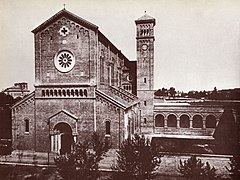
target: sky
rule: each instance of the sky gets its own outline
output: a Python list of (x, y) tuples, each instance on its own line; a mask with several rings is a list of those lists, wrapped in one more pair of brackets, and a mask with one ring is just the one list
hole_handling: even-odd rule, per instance
[(213, 90), (215, 86), (219, 89), (240, 88), (240, 1), (234, 0), (127, 0), (20, 0), (0, 0), (0, 90), (12, 86), (16, 82), (28, 82), (30, 90), (34, 90), (34, 38), (32, 30), (62, 9), (65, 3), (67, 10), (85, 19), (98, 26), (100, 31), (127, 57), (131, 60), (136, 60), (136, 31), (135, 20), (144, 15), (144, 10), (149, 15), (156, 19), (155, 33), (154, 74), (154, 89), (175, 87), (176, 90), (187, 92), (193, 90)]

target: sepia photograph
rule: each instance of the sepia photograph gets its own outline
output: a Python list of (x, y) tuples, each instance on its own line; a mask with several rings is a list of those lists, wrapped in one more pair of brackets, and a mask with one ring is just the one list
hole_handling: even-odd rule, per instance
[(7, 180), (111, 180), (184, 180), (240, 179), (240, 1), (234, 0), (103, 0), (0, 0), (0, 149), (0, 179)]

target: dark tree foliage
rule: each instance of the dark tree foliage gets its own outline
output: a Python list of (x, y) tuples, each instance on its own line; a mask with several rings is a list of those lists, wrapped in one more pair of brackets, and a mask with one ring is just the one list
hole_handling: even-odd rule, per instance
[(156, 97), (157, 96), (169, 96), (174, 97), (176, 95), (176, 91), (174, 87), (170, 87), (170, 89), (169, 90), (165, 88), (159, 89), (154, 93)]
[(195, 180), (196, 179), (215, 179), (216, 177), (216, 170), (213, 166), (212, 168), (208, 162), (206, 162), (206, 166), (205, 167), (205, 163), (202, 162), (201, 159), (197, 159), (196, 156), (192, 156), (188, 159), (183, 161), (183, 163), (180, 159), (180, 165), (178, 166), (178, 170), (184, 177)]
[(227, 108), (225, 108), (224, 112), (221, 117), (219, 123), (214, 132), (213, 137), (215, 138), (216, 146), (216, 151), (217, 153), (226, 154), (235, 154), (239, 152), (240, 144), (240, 129), (239, 120), (237, 120), (234, 116), (235, 112), (236, 114), (235, 110)]
[(226, 167), (226, 168), (230, 173), (230, 175), (231, 179), (238, 180), (240, 179), (240, 154), (236, 155), (234, 155), (230, 160), (230, 164), (229, 162), (230, 168)]
[(101, 139), (99, 135), (95, 133), (94, 133), (90, 141), (85, 140), (84, 142), (79, 142), (75, 144), (74, 144), (72, 152), (70, 154), (57, 156), (55, 159), (55, 162), (57, 166), (59, 172), (63, 179), (77, 179), (94, 180), (98, 178), (100, 174), (99, 173), (99, 163), (103, 158), (106, 153), (109, 149), (110, 147), (108, 142), (105, 138), (105, 140)]
[(159, 167), (161, 162), (160, 160), (161, 156), (154, 145), (151, 144), (149, 139), (147, 139), (142, 135), (143, 136), (137, 135), (136, 134), (133, 138), (129, 138), (122, 143), (120, 147), (119, 151), (117, 151), (117, 161), (115, 165), (113, 165), (113, 169), (115, 172), (112, 178), (115, 179), (136, 180), (140, 180), (151, 179), (155, 177), (156, 175), (155, 171)]

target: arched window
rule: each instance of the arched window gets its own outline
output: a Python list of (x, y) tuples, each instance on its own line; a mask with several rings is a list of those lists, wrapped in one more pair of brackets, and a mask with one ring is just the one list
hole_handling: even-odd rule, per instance
[(25, 119), (25, 133), (29, 133), (29, 119)]
[(77, 89), (75, 91), (75, 95), (78, 96), (79, 96), (79, 93)]
[(47, 88), (46, 92), (46, 96), (49, 96), (49, 90)]
[(159, 114), (155, 116), (155, 127), (164, 127), (164, 116), (160, 114)]
[(67, 91), (63, 90), (63, 93), (62, 93), (64, 97), (66, 96), (66, 92)]
[(87, 97), (87, 91), (88, 90), (84, 89), (84, 96)]
[(105, 124), (106, 122), (106, 135), (110, 135), (110, 121), (106, 121)]
[(147, 123), (147, 119), (145, 117), (144, 119), (144, 124), (146, 124)]
[(53, 96), (53, 90), (51, 88), (50, 92), (50, 96)]
[(177, 119), (175, 115), (171, 114), (167, 117), (167, 126), (170, 127), (177, 127)]
[(54, 91), (54, 95), (57, 96), (58, 94), (56, 88)]
[(70, 96), (70, 91), (71, 90), (67, 89), (67, 95)]
[(62, 94), (60, 88), (58, 91), (59, 96), (63, 95)]
[(71, 89), (71, 96), (74, 96), (74, 91), (75, 90)]
[(206, 118), (206, 128), (215, 128), (216, 126), (216, 120), (215, 116), (211, 115), (208, 115)]
[(83, 92), (81, 88), (80, 91), (80, 96), (83, 96)]
[(182, 115), (180, 118), (180, 127), (183, 128), (189, 128), (190, 127), (190, 123), (189, 116), (187, 115)]
[(45, 90), (42, 90), (42, 95), (44, 98), (45, 94)]
[(194, 115), (193, 118), (193, 128), (202, 128), (203, 126), (202, 116), (198, 115)]

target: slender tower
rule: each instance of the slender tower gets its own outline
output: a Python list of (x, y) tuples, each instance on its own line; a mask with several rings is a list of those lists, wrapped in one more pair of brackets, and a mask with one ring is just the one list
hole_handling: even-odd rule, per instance
[(136, 34), (137, 56), (137, 95), (140, 101), (141, 115), (141, 125), (142, 133), (151, 133), (153, 130), (153, 114), (154, 84), (154, 42), (155, 38), (154, 37), (154, 33), (155, 19), (145, 13), (146, 14), (135, 21), (136, 25), (136, 30), (137, 36)]

